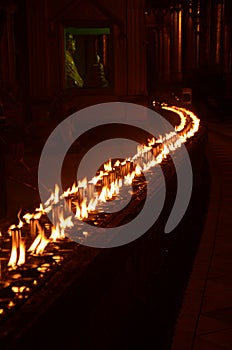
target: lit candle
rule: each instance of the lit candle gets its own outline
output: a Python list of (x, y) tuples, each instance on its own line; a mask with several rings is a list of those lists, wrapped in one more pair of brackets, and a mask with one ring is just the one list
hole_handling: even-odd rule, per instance
[(11, 235), (12, 241), (12, 246), (10, 258), (8, 264), (9, 267), (15, 268), (17, 265), (17, 257), (18, 239), (18, 230), (16, 226), (14, 225), (13, 224), (10, 228)]
[(142, 156), (138, 156), (135, 160), (136, 164), (138, 164), (142, 169), (143, 167), (143, 162), (144, 164), (143, 159), (143, 157)]
[(157, 143), (153, 145), (152, 146), (152, 150), (154, 158), (155, 157), (158, 155), (159, 151), (159, 144)]
[(126, 174), (126, 161), (125, 161), (121, 163), (121, 174), (123, 178)]
[(79, 187), (78, 192), (79, 190), (80, 201), (83, 201), (85, 197), (85, 188), (83, 187)]
[(63, 204), (65, 211), (67, 211), (71, 210), (71, 196), (66, 196), (68, 197), (64, 197), (63, 200)]
[(17, 265), (20, 266), (24, 264), (25, 264), (26, 256), (26, 249), (25, 238), (22, 237), (22, 234), (20, 229), (19, 234), (19, 247), (18, 245), (19, 251), (19, 255)]
[(35, 237), (36, 235), (36, 220), (32, 217), (30, 220), (30, 233), (32, 237)]
[(153, 158), (153, 154), (152, 149), (147, 152), (148, 154), (148, 162), (152, 161), (154, 157)]
[(89, 200), (93, 198), (94, 198), (95, 189), (95, 185), (91, 182), (89, 182), (88, 185), (87, 189), (88, 199)]
[(130, 173), (131, 167), (131, 163), (128, 159), (126, 162), (126, 174)]
[[(52, 205), (52, 222), (54, 225), (55, 227), (59, 222), (59, 217), (61, 213), (60, 212), (62, 209), (60, 203), (55, 203), (53, 204)], [(37, 228), (38, 226), (38, 221), (37, 223)]]
[(103, 188), (104, 186), (108, 186), (109, 182), (110, 183), (109, 179), (109, 175), (107, 174), (105, 174), (104, 176), (103, 174), (102, 183)]
[(116, 172), (115, 171), (111, 171), (109, 175), (109, 180), (110, 184), (115, 181), (116, 177)]

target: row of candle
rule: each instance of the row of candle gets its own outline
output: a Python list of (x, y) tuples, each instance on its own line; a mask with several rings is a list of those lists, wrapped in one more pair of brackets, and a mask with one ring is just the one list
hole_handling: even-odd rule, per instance
[[(104, 197), (103, 194), (107, 197), (107, 189), (111, 190), (112, 184), (116, 184), (118, 180), (126, 179), (138, 166), (141, 171), (149, 168), (145, 166), (158, 157), (162, 158), (165, 152), (169, 153), (170, 150), (175, 149), (183, 142), (186, 136), (192, 129), (196, 130), (199, 125), (199, 120), (193, 115), (180, 111), (182, 118), (182, 128), (176, 132), (172, 132), (152, 142), (146, 146), (145, 145), (139, 146), (137, 154), (131, 159), (127, 159), (123, 161), (116, 161), (112, 167), (111, 162), (104, 164), (104, 170), (100, 170), (95, 177), (90, 181), (85, 180), (78, 182), (78, 186), (75, 185), (60, 196), (58, 187), (56, 187), (54, 192), (46, 204), (44, 210), (41, 206), (35, 214), (27, 214), (23, 217), (30, 226), (30, 234), (34, 241), (29, 249), (30, 252), (38, 254), (42, 253), (45, 247), (49, 241), (46, 236), (44, 228), (40, 224), (41, 217), (52, 210), (52, 219), (54, 226), (50, 226), (51, 232), (50, 239), (65, 238), (64, 230), (68, 225), (66, 224), (62, 226), (63, 217), (66, 209), (72, 209), (72, 206), (76, 205), (76, 217), (82, 219), (89, 216), (82, 215), (82, 209), (81, 204), (87, 208), (87, 204), (96, 199), (96, 203)], [(20, 256), (20, 246), (23, 246), (22, 227), (22, 220), (19, 225), (10, 227), (10, 233), (12, 237), (12, 247), (16, 245), (16, 250), (12, 251), (12, 256), (15, 256), (15, 252), (18, 252), (18, 260), (17, 265), (21, 264), (22, 260)], [(118, 194), (118, 189), (113, 192)], [(10, 259), (11, 264), (14, 259)], [(185, 117), (185, 125), (183, 121)], [(181, 142), (179, 137), (181, 137)]]

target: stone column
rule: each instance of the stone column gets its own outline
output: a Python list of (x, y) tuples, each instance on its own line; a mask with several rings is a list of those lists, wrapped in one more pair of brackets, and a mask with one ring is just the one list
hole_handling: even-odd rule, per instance
[(1, 41), (1, 80), (10, 84), (14, 84), (16, 80), (15, 54), (14, 31), (14, 16), (17, 6), (13, 3), (5, 7), (4, 12), (5, 10), (5, 22), (3, 25), (3, 31)]
[[(57, 62), (52, 62), (49, 68), (48, 43), (48, 27), (46, 9), (46, 0), (34, 1), (27, 0), (27, 20), (28, 42), (29, 72), (29, 87), (32, 109), (32, 116), (34, 120), (47, 118), (48, 103), (51, 83), (51, 73), (50, 71), (52, 63), (55, 67)], [(61, 59), (56, 55), (56, 61)]]
[(215, 57), (215, 62), (216, 64), (220, 64), (221, 62), (221, 55), (222, 37), (222, 31), (223, 13), (223, 0), (222, 2), (217, 4), (216, 9), (216, 38)]
[(168, 81), (170, 78), (170, 35), (169, 28), (165, 27), (163, 29), (163, 54), (164, 52), (163, 59), (163, 76), (166, 81)]
[(231, 43), (232, 38), (231, 31), (228, 25), (225, 25), (224, 28), (224, 65), (223, 70), (225, 74), (231, 73), (231, 63), (232, 51), (230, 43)]
[(29, 59), (30, 81), (30, 93), (32, 97), (39, 97), (43, 98), (46, 94), (48, 88), (49, 82), (48, 70), (47, 55), (47, 34), (46, 11), (46, 7), (45, 0), (36, 1), (32, 1), (28, 0), (27, 3), (28, 18), (27, 19), (28, 41)]
[(178, 81), (182, 79), (182, 9), (180, 8), (175, 8), (173, 13), (171, 15), (171, 23), (173, 36), (172, 45), (172, 61), (173, 59), (172, 70), (174, 79), (178, 80)]
[(145, 23), (144, 4), (144, 0), (128, 0), (127, 3), (127, 65), (128, 95), (147, 95), (146, 78), (146, 57), (145, 34)]
[(7, 214), (7, 192), (6, 187), (7, 189), (6, 167), (5, 151), (4, 148), (5, 146), (0, 139), (0, 219), (6, 216)]
[(187, 75), (191, 76), (192, 72), (195, 68), (195, 62), (196, 62), (195, 58), (196, 54), (195, 34), (194, 26), (192, 16), (188, 15), (186, 19), (186, 56), (185, 67)]
[(162, 80), (164, 73), (164, 47), (163, 43), (164, 45), (163, 36), (163, 28), (160, 28), (159, 31), (159, 70), (158, 75), (160, 80)]

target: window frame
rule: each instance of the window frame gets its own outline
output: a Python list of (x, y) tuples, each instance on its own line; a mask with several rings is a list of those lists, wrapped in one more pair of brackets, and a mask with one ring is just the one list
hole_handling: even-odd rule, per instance
[[(69, 94), (86, 95), (109, 95), (113, 94), (114, 90), (114, 64), (113, 45), (114, 47), (113, 38), (114, 38), (113, 33), (113, 25), (106, 21), (91, 21), (87, 22), (77, 21), (66, 21), (62, 23), (60, 30), (60, 36), (63, 38), (59, 41), (61, 42), (60, 51), (62, 58), (61, 63), (62, 61), (61, 68), (62, 80), (61, 85), (62, 83), (62, 89), (65, 93)], [(95, 87), (97, 88), (83, 87), (80, 88), (76, 87), (67, 87), (66, 84), (65, 59), (66, 37), (66, 33), (68, 28), (72, 28), (74, 30), (92, 28), (109, 28), (110, 33), (109, 34), (109, 50), (110, 54), (109, 59), (109, 64), (110, 78), (108, 87)]]

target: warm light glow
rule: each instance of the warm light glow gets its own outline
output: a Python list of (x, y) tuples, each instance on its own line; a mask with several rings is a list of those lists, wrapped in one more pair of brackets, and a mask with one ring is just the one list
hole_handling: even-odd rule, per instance
[(84, 219), (88, 218), (88, 209), (86, 203), (86, 198), (81, 202), (80, 206), (78, 202), (75, 202), (76, 206), (76, 212), (75, 217), (79, 219)]
[(37, 255), (41, 255), (43, 252), (45, 248), (49, 242), (50, 241), (46, 238), (44, 230), (38, 222), (37, 221), (38, 234), (32, 244), (29, 248), (28, 251), (32, 253), (33, 254)]
[(98, 200), (96, 196), (95, 198), (91, 198), (89, 203), (88, 206), (88, 212), (92, 212), (95, 211), (97, 203), (98, 203)]
[(106, 202), (107, 196), (107, 186), (104, 186), (102, 189), (102, 190), (99, 196), (99, 200), (102, 202)]
[(12, 288), (11, 288), (14, 293), (23, 293), (23, 292), (26, 288), (26, 286), (12, 286)]
[(120, 162), (121, 161), (117, 160), (114, 165), (114, 167), (118, 167), (120, 164)]
[[(41, 202), (39, 208), (37, 208), (34, 210), (42, 215), (43, 213), (44, 215), (44, 209), (42, 204)], [(56, 187), (58, 187), (57, 184)], [(59, 194), (59, 191), (58, 192)]]
[(18, 216), (19, 222), (17, 226), (15, 225), (11, 225), (8, 231), (10, 234), (12, 238), (12, 245), (10, 258), (8, 264), (8, 266), (14, 269), (18, 266), (23, 265), (25, 262), (26, 255), (25, 250), (26, 252), (25, 242), (24, 238), (22, 238), (21, 228), (22, 228), (24, 224), (20, 217), (20, 216), (22, 209), (20, 209), (20, 210), (17, 216)]
[(10, 259), (8, 263), (8, 267), (9, 266), (13, 268), (16, 268), (17, 264), (17, 256), (18, 238), (18, 230), (17, 230), (12, 226), (11, 225), (12, 229), (11, 227), (12, 246), (11, 252)]
[[(149, 140), (147, 145), (138, 145), (137, 149), (137, 153), (131, 160), (127, 159), (121, 162), (117, 160), (112, 168), (112, 162), (110, 160), (104, 164), (104, 171), (100, 171), (100, 173), (89, 181), (85, 178), (78, 182), (78, 187), (73, 185), (72, 190), (68, 189), (60, 198), (75, 193), (79, 192), (81, 202), (77, 201), (73, 202), (76, 209), (75, 217), (79, 219), (88, 219), (88, 213), (97, 210), (97, 205), (102, 202), (105, 203), (118, 194), (122, 185), (126, 186), (131, 185), (135, 176), (139, 176), (142, 171), (146, 171), (163, 161), (171, 151), (175, 151), (184, 142), (195, 134), (199, 127), (199, 120), (192, 112), (182, 108), (174, 106), (170, 107), (163, 103), (162, 108), (173, 112), (179, 115), (180, 119), (180, 123), (175, 128), (175, 132), (171, 132), (164, 135), (160, 135), (157, 139), (153, 138)], [(93, 188), (90, 184), (95, 186), (100, 180), (103, 180), (103, 185), (100, 192), (97, 196), (93, 193)], [(115, 167), (120, 167), (122, 178), (110, 181), (112, 175), (115, 170)], [(137, 164), (134, 169), (135, 170), (130, 171), (130, 163), (136, 160)], [(91, 196), (87, 199), (84, 190), (88, 192), (91, 188)], [(153, 147), (156, 147), (156, 156), (151, 155)], [(191, 124), (187, 131), (185, 133), (185, 127), (190, 124)], [(56, 232), (61, 232), (60, 227), (56, 228)], [(58, 193), (57, 188), (55, 193)]]
[(104, 171), (107, 172), (111, 171), (112, 169), (111, 160), (108, 161), (108, 162), (104, 164)]
[(25, 263), (26, 255), (26, 248), (25, 241), (21, 239), (20, 241), (19, 250), (19, 258), (17, 264), (19, 266), (24, 264)]
[(179, 74), (181, 72), (182, 60), (182, 10), (179, 11), (178, 22), (178, 70)]
[(87, 186), (87, 180), (86, 176), (83, 180), (79, 181), (78, 182), (78, 187), (81, 188), (79, 187), (86, 188)]
[(59, 218), (60, 220), (59, 226), (60, 228), (60, 237), (59, 237), (60, 239), (65, 238), (65, 230), (66, 228), (70, 228), (74, 226), (73, 222), (72, 221), (72, 217), (70, 216), (65, 219), (64, 218), (62, 214)]
[(59, 227), (58, 225), (56, 229), (53, 225), (52, 227), (52, 232), (50, 238), (51, 241), (55, 241), (59, 239), (60, 237), (60, 232)]
[(54, 198), (54, 202), (55, 204), (59, 202), (59, 187), (56, 183), (55, 187)]
[(135, 176), (135, 172), (133, 170), (133, 172), (128, 174), (124, 177), (124, 181), (125, 185), (131, 185), (133, 180)]
[(28, 223), (29, 224), (31, 219), (35, 216), (33, 215), (35, 214), (27, 213), (22, 217), (25, 219), (26, 223)]
[[(12, 240), (12, 247), (8, 267), (15, 269), (19, 266), (25, 264), (26, 258), (26, 241), (22, 234), (25, 225), (30, 225), (30, 232), (33, 239), (32, 243), (27, 251), (32, 254), (39, 255), (43, 254), (48, 243), (51, 242), (64, 239), (66, 236), (66, 230), (74, 226), (72, 216), (64, 217), (65, 212), (64, 208), (65, 202), (71, 209), (71, 203), (75, 210), (75, 218), (81, 220), (85, 220), (89, 218), (89, 213), (97, 212), (99, 204), (104, 203), (115, 198), (120, 192), (121, 186), (131, 186), (135, 177), (138, 176), (159, 164), (167, 157), (169, 153), (174, 151), (195, 134), (199, 130), (200, 121), (194, 113), (182, 107), (168, 106), (163, 103), (162, 108), (175, 113), (180, 117), (180, 121), (173, 131), (148, 140), (146, 145), (138, 145), (136, 154), (130, 159), (126, 159), (122, 161), (117, 160), (112, 167), (111, 159), (104, 164), (104, 171), (101, 170), (98, 174), (88, 181), (86, 177), (82, 180), (78, 182), (78, 187), (75, 183), (69, 188), (61, 194), (57, 184), (54, 190), (45, 204), (40, 206), (32, 213), (27, 213), (23, 216), (24, 222), (20, 219), (21, 210), (19, 211), (18, 216), (19, 221), (18, 225), (11, 225), (8, 230)], [(46, 237), (44, 228), (41, 223), (41, 216), (52, 211), (52, 215), (55, 220), (55, 225), (51, 229), (51, 233), (49, 238)], [(89, 234), (84, 230), (83, 234), (85, 237)]]
[(19, 228), (22, 228), (23, 227), (23, 223), (20, 217), (20, 216), (22, 209), (21, 207), (20, 212), (19, 210), (17, 217), (18, 215), (19, 223), (17, 227)]
[(62, 196), (60, 197), (62, 198), (69, 197), (69, 196), (77, 193), (78, 191), (78, 185), (77, 187), (75, 181), (71, 188), (69, 188), (65, 191), (64, 192)]

